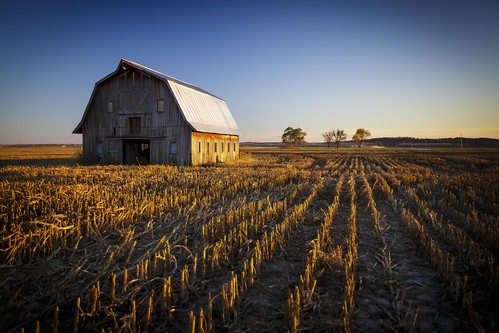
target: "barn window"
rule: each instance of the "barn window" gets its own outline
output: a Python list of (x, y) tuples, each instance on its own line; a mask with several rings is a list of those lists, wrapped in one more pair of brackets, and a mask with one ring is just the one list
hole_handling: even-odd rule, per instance
[(157, 99), (157, 112), (165, 112), (166, 110), (165, 103), (165, 99), (163, 98), (159, 98), (161, 99)]
[(233, 143), (233, 150), (235, 153), (236, 149), (236, 143)]
[(207, 153), (209, 153), (209, 142), (207, 142)]
[(176, 142), (170, 142), (170, 154), (177, 154), (177, 147)]
[(198, 153), (201, 153), (202, 151), (202, 145), (200, 140), (198, 143)]
[(113, 113), (113, 101), (109, 100), (107, 102), (107, 113)]
[(227, 143), (227, 151), (230, 152), (230, 143)]
[(224, 150), (224, 144), (222, 141), (221, 146), (221, 151), (223, 154)]
[(99, 142), (96, 145), (96, 151), (97, 155), (101, 155), (103, 152), (103, 144)]
[(214, 151), (216, 154), (217, 150), (217, 142), (215, 142), (214, 145)]
[(100, 142), (99, 141), (96, 145), (96, 155), (97, 161), (99, 164), (102, 160), (103, 148), (103, 144)]
[(141, 134), (141, 118), (139, 117), (132, 117), (130, 118), (129, 119), (129, 130), (130, 134)]

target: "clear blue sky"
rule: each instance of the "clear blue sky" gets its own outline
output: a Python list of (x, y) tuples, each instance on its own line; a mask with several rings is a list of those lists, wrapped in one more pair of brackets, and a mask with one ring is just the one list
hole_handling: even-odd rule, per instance
[(278, 141), (286, 126), (300, 127), (308, 133), (307, 141), (322, 141), (321, 133), (336, 128), (344, 129), (350, 137), (358, 127), (369, 129), (374, 137), (389, 136), (441, 137), (458, 136), (499, 138), (499, 1), (255, 1), (52, 1), (0, 1), (0, 144), (33, 143), (81, 143), (81, 135), (70, 134), (80, 120), (96, 81), (115, 70), (121, 58), (132, 60), (210, 91), (226, 100), (240, 128), (242, 141)]

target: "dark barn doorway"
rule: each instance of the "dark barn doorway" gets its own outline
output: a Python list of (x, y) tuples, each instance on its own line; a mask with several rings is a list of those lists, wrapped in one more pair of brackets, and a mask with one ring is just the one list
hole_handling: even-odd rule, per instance
[(150, 164), (150, 140), (141, 139), (139, 140), (135, 139), (133, 140), (123, 140), (123, 162), (126, 164)]

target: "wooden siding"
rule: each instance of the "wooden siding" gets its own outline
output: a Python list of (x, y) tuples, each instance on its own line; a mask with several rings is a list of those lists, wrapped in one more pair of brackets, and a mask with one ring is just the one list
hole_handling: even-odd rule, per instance
[[(161, 164), (170, 163), (184, 165), (190, 164), (190, 141), (191, 129), (184, 120), (165, 82), (135, 70), (127, 70), (109, 78), (98, 85), (82, 127), (84, 158), (87, 163), (119, 164), (124, 163), (124, 148), (123, 140), (150, 140), (150, 162), (154, 164)], [(130, 118), (140, 118), (140, 133), (130, 133)], [(157, 99), (163, 99), (165, 103), (165, 111), (157, 112)], [(177, 154), (173, 155), (169, 152), (171, 142), (175, 142), (177, 149)], [(108, 112), (109, 102), (112, 102), (112, 112)], [(100, 144), (101, 155), (97, 151)]]
[(192, 165), (198, 165), (220, 163), (234, 161), (239, 158), (239, 137), (234, 135), (213, 134), (209, 133), (192, 132), (192, 144), (191, 148), (192, 154)]

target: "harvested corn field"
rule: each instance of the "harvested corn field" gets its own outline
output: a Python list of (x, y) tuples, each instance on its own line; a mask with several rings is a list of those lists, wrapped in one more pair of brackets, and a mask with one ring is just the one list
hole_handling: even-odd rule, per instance
[(389, 150), (313, 151), (312, 150), (245, 152), (239, 163), (208, 167), (128, 166), (29, 165), (25, 160), (18, 165), (11, 160), (0, 164), (0, 332), (183, 332), (359, 332), (414, 331), (441, 332), (498, 331), (499, 273), (497, 258), (499, 254), (499, 154), (495, 151), (393, 151)]

